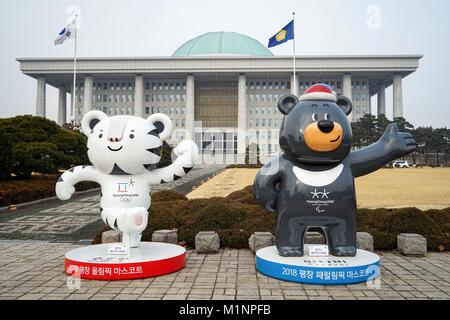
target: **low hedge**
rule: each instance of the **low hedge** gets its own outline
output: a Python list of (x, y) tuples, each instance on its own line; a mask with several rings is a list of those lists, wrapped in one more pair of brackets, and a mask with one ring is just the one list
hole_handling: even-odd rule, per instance
[[(30, 179), (0, 181), (0, 207), (11, 206), (9, 205), (18, 204), (55, 196), (55, 185), (59, 175), (43, 175), (39, 176), (35, 176)], [(95, 188), (99, 186), (99, 185), (93, 182), (83, 182), (76, 185), (76, 190), (79, 191)]]
[[(188, 247), (194, 247), (195, 235), (200, 231), (214, 230), (219, 234), (222, 247), (239, 248), (248, 248), (248, 239), (254, 231), (275, 231), (275, 219), (276, 215), (260, 207), (253, 198), (252, 185), (222, 198), (218, 197), (203, 199), (194, 199), (188, 200), (185, 196), (169, 191), (156, 192), (152, 196), (152, 205), (149, 220), (149, 224), (142, 234), (142, 241), (151, 241), (152, 234), (155, 230), (166, 229), (178, 229), (179, 240), (185, 242)], [(447, 251), (450, 247), (450, 209), (421, 211), (415, 208), (405, 208), (403, 209), (359, 209), (357, 217), (358, 223), (358, 231), (365, 231), (373, 234), (375, 249), (386, 250), (396, 249), (396, 238), (399, 233), (417, 233), (426, 237), (428, 241), (428, 250), (438, 251), (440, 246), (444, 246)], [(101, 243), (101, 232), (109, 230), (106, 226), (97, 235), (94, 242)]]

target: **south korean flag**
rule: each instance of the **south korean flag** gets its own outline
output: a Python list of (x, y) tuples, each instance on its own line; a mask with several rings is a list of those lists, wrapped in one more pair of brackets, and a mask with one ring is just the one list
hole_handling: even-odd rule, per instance
[(64, 28), (63, 28), (54, 42), (55, 45), (58, 45), (64, 43), (65, 41), (74, 37), (76, 32), (77, 32), (77, 26), (76, 19), (72, 19), (74, 20), (70, 23)]

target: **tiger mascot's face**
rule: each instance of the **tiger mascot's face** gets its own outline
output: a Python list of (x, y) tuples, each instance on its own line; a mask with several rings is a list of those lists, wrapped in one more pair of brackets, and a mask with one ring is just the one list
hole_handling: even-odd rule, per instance
[(89, 112), (84, 115), (81, 124), (82, 131), (88, 138), (87, 146), (89, 159), (96, 169), (104, 173), (116, 175), (135, 174), (140, 174), (155, 168), (161, 157), (163, 141), (170, 137), (173, 129), (172, 123), (168, 116), (161, 114), (153, 114), (147, 120), (141, 117), (120, 115), (111, 117), (100, 111), (95, 110)]

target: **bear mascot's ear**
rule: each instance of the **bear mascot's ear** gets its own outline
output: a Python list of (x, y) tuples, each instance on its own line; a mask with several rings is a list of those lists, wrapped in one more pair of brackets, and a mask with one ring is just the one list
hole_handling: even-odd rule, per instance
[(348, 115), (351, 113), (352, 109), (352, 103), (350, 99), (344, 96), (340, 95), (337, 98), (336, 104), (341, 108), (346, 115)]
[(294, 95), (290, 94), (286, 94), (286, 95), (281, 96), (278, 102), (278, 107), (279, 111), (285, 115), (287, 115), (295, 106), (298, 102), (298, 98)]
[(97, 110), (93, 110), (85, 114), (82, 119), (81, 124), (81, 128), (83, 133), (87, 136), (89, 136), (92, 132), (95, 126), (96, 125), (102, 120), (109, 117), (104, 113), (102, 112)]
[(164, 114), (160, 113), (156, 113), (149, 116), (147, 120), (153, 124), (156, 128), (160, 138), (163, 141), (167, 139), (171, 136), (173, 130), (173, 126), (172, 122), (168, 116)]

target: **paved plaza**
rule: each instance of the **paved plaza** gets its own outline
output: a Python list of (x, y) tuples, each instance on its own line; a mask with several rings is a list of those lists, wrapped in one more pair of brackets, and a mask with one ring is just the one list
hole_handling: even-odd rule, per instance
[[(330, 286), (304, 285), (275, 280), (258, 273), (255, 269), (255, 255), (248, 249), (222, 249), (216, 254), (200, 254), (188, 249), (186, 267), (179, 272), (160, 277), (129, 281), (96, 281), (82, 280), (67, 276), (64, 272), (64, 254), (71, 249), (86, 245), (96, 234), (103, 224), (99, 216), (99, 193), (90, 193), (76, 196), (69, 201), (51, 200), (18, 209), (16, 212), (0, 211), (0, 299), (189, 299), (363, 299), (450, 299), (450, 253), (430, 253), (424, 258), (403, 256), (396, 252), (376, 252), (381, 256), (382, 272), (380, 283), (339, 286)], [(221, 168), (217, 166), (194, 170), (187, 176), (173, 183), (156, 187), (152, 190), (170, 189), (186, 194)]]
[(387, 299), (450, 299), (450, 253), (429, 253), (426, 258), (405, 257), (393, 252), (376, 252), (381, 256), (382, 272), (379, 289), (368, 287), (365, 283), (345, 286), (327, 286), (307, 285), (285, 282), (269, 278), (256, 272), (254, 254), (249, 250), (225, 249), (216, 254), (198, 254), (191, 250), (187, 252), (186, 267), (179, 272), (160, 277), (129, 281), (90, 281), (68, 277), (63, 271), (64, 253), (80, 245), (31, 241), (14, 241), (2, 240), (0, 244), (0, 299), (222, 299)]

